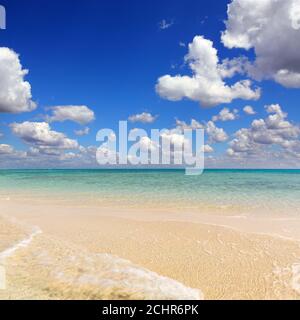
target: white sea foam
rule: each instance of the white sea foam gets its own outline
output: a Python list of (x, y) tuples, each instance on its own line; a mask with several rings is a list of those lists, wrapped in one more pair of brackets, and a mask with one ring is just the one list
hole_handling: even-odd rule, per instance
[(2, 262), (6, 259), (11, 256), (18, 250), (22, 248), (25, 248), (30, 245), (30, 244), (36, 235), (40, 234), (42, 232), (38, 227), (34, 227), (34, 228), (31, 234), (28, 235), (28, 236), (12, 246), (8, 248), (0, 253), (0, 262)]
[(68, 260), (72, 262), (72, 266), (81, 267), (84, 271), (76, 274), (67, 272), (71, 269), (64, 264), (63, 269), (56, 265), (53, 276), (61, 282), (73, 288), (87, 286), (98, 290), (101, 294), (103, 299), (125, 298), (126, 299), (156, 299), (187, 300), (199, 300), (204, 299), (203, 293), (198, 289), (191, 288), (177, 281), (135, 265), (129, 261), (109, 254), (86, 255), (83, 260), (73, 256)]
[[(43, 232), (37, 227), (30, 227), (31, 232), (23, 239), (0, 253), (0, 264), (13, 255), (19, 250), (30, 247), (25, 253), (33, 257), (27, 260), (30, 264), (27, 270), (33, 270), (37, 266), (43, 266), (43, 270), (47, 270), (47, 276), (52, 277), (52, 281), (48, 278), (48, 283), (53, 283), (53, 291), (59, 290), (62, 293), (66, 294), (65, 298), (92, 298), (97, 297), (103, 299), (145, 299), (196, 300), (205, 299), (201, 290), (188, 287), (180, 282), (156, 273), (136, 265), (129, 261), (110, 254), (96, 254), (82, 250), (69, 244), (51, 237), (40, 237), (36, 245), (31, 245), (35, 237)], [(22, 223), (10, 217), (10, 221), (23, 227), (28, 230), (29, 226)], [(58, 281), (62, 286), (61, 290), (56, 288), (54, 284)], [(34, 274), (41, 276), (40, 271)], [(32, 279), (34, 282), (34, 275)]]

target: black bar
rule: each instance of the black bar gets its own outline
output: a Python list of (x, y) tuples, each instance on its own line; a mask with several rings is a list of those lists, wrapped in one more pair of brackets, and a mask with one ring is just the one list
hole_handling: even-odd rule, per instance
[[(141, 318), (152, 319), (158, 318), (175, 319), (210, 319), (213, 317), (221, 317), (228, 316), (241, 319), (248, 317), (259, 317), (264, 316), (268, 317), (272, 314), (286, 318), (287, 313), (298, 312), (300, 305), (299, 301), (198, 301), (0, 301), (0, 319), (7, 319), (19, 318), (42, 319), (46, 318), (61, 319), (62, 315), (70, 319), (85, 319), (89, 320), (100, 319), (137, 319)], [(2, 316), (7, 315), (8, 317)]]

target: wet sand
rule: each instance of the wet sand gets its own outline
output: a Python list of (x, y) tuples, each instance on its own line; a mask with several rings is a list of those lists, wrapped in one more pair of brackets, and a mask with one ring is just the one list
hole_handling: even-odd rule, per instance
[[(25, 246), (20, 246), (0, 263), (5, 266), (7, 277), (7, 290), (0, 290), (0, 299), (107, 299), (154, 299), (162, 298), (181, 299), (231, 299), (300, 299), (300, 243), (292, 237), (298, 230), (291, 228), (299, 222), (262, 220), (260, 224), (250, 219), (248, 225), (244, 218), (201, 215), (166, 212), (161, 209), (154, 210), (115, 208), (75, 204), (63, 205), (52, 200), (38, 201), (10, 201), (1, 201), (0, 210), (6, 217), (0, 218), (0, 254), (10, 246), (18, 245), (22, 239), (29, 239), (33, 232), (40, 230)], [(18, 224), (8, 221), (7, 217), (16, 217)]]

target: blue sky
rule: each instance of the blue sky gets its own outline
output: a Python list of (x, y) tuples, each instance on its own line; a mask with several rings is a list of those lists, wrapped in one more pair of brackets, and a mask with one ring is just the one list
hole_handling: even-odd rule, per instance
[[(30, 112), (11, 113), (1, 112), (0, 132), (4, 135), (0, 138), (0, 144), (12, 146), (14, 150), (23, 152), (38, 146), (12, 131), (10, 123), (37, 122), (44, 122), (46, 116), (51, 114), (51, 107), (60, 106), (86, 106), (95, 113), (95, 121), (81, 125), (73, 121), (54, 121), (50, 122), (51, 130), (65, 134), (68, 138), (76, 140), (81, 147), (96, 146), (95, 136), (97, 131), (103, 127), (116, 128), (119, 120), (126, 120), (131, 115), (147, 112), (158, 117), (154, 123), (131, 123), (132, 127), (153, 128), (175, 128), (176, 118), (189, 124), (192, 118), (201, 123), (207, 123), (225, 107), (231, 111), (237, 109), (238, 116), (233, 121), (216, 121), (215, 125), (225, 131), (228, 136), (227, 141), (209, 143), (215, 151), (208, 156), (217, 159), (211, 166), (252, 166), (252, 163), (241, 161), (241, 157), (247, 158), (244, 153), (239, 152), (229, 159), (226, 153), (236, 131), (242, 128), (249, 128), (253, 120), (267, 117), (273, 113), (266, 113), (265, 105), (280, 104), (282, 112), (288, 113), (288, 123), (293, 126), (298, 126), (300, 116), (298, 104), (300, 93), (298, 83), (286, 86), (281, 81), (275, 80), (274, 70), (263, 76), (240, 74), (226, 80), (227, 85), (231, 85), (243, 79), (251, 79), (253, 88), (261, 87), (261, 95), (257, 100), (235, 99), (228, 103), (220, 103), (207, 107), (200, 102), (187, 97), (174, 101), (160, 94), (155, 87), (159, 78), (167, 74), (171, 75), (192, 76), (189, 63), (183, 59), (189, 50), (188, 46), (197, 35), (213, 42), (213, 47), (217, 49), (219, 61), (245, 56), (251, 63), (258, 57), (259, 45), (252, 39), (250, 48), (246, 50), (240, 44), (232, 48), (221, 42), (221, 32), (227, 30), (224, 21), (228, 20), (227, 6), (231, 1), (220, 0), (186, 1), (87, 1), (22, 1), (8, 0), (0, 3), (5, 6), (7, 15), (7, 30), (0, 30), (0, 47), (7, 47), (17, 53), (22, 67), (30, 71), (23, 79), (31, 84), (32, 99), (38, 106)], [(280, 160), (279, 166), (298, 167), (298, 136), (293, 136), (293, 143), (293, 160)], [(89, 135), (77, 137), (73, 131), (90, 127)], [(277, 16), (271, 12), (278, 9), (271, 7), (262, 8), (258, 15), (267, 12), (269, 17)], [(257, 114), (248, 116), (242, 109), (247, 105), (251, 105)], [(264, 164), (266, 159), (273, 165), (271, 153), (267, 155), (261, 153), (259, 161)], [(11, 164), (12, 154), (8, 156), (3, 153), (0, 159), (3, 166), (7, 166), (7, 158)], [(282, 149), (284, 141), (267, 145), (273, 150)], [(260, 68), (255, 74), (266, 72), (264, 66)], [(297, 67), (292, 66), (289, 72), (298, 72)], [(78, 150), (67, 150), (63, 151), (77, 154)], [(256, 143), (248, 149), (259, 147)], [(260, 166), (255, 159), (253, 166)], [(272, 45), (276, 45), (276, 35)], [(27, 166), (35, 166), (33, 161)], [(290, 45), (294, 46), (292, 36)], [(267, 34), (261, 29), (261, 35)], [(296, 31), (294, 37), (300, 35)], [(273, 138), (277, 134), (272, 131)]]

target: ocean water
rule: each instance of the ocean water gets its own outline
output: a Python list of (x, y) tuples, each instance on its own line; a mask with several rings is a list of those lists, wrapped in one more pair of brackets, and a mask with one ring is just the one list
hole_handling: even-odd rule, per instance
[(31, 197), (55, 197), (63, 199), (77, 199), (81, 197), (95, 203), (124, 206), (165, 207), (184, 209), (227, 211), (248, 212), (281, 213), (298, 216), (300, 212), (300, 170), (207, 170), (200, 176), (186, 176), (182, 170), (91, 170), (0, 170), (0, 197), (13, 197), (20, 194), (27, 194)]

